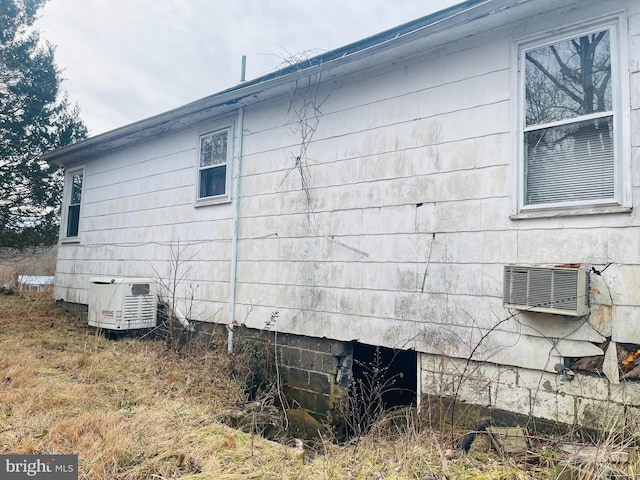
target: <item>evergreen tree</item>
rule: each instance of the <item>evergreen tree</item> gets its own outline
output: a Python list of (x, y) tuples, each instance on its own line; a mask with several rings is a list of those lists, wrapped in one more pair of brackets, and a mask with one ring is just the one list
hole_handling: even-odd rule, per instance
[(22, 250), (29, 247), (52, 245), (57, 242), (59, 210), (63, 179), (60, 169), (42, 162), (40, 156), (50, 150), (65, 146), (86, 137), (87, 129), (79, 117), (79, 109), (69, 105), (67, 97), (60, 92), (61, 73), (54, 60), (54, 47), (47, 42), (41, 42), (39, 32), (33, 27), (37, 11), (47, 0), (0, 0), (0, 247)]

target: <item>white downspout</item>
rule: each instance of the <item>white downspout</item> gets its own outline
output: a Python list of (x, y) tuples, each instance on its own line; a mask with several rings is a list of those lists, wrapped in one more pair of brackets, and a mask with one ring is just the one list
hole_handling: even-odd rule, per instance
[(229, 322), (227, 327), (228, 333), (228, 352), (230, 355), (233, 351), (233, 340), (234, 328), (236, 324), (235, 317), (236, 284), (238, 238), (239, 229), (240, 201), (240, 179), (242, 154), (244, 107), (240, 106), (238, 113), (238, 119), (235, 131), (235, 155), (233, 161), (233, 173), (232, 178), (234, 183), (232, 192), (234, 208), (233, 211), (233, 226), (231, 252), (230, 290), (229, 309)]

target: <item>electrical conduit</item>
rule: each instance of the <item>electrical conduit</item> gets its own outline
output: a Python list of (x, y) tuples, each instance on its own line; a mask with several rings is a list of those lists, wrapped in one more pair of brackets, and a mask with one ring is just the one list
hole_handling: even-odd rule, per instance
[(228, 333), (228, 352), (230, 355), (233, 351), (233, 340), (235, 323), (235, 306), (237, 275), (237, 255), (238, 243), (240, 204), (240, 178), (242, 154), (244, 111), (244, 107), (240, 106), (238, 113), (238, 118), (235, 133), (235, 144), (233, 164), (233, 188), (232, 192), (234, 208), (233, 209), (233, 226), (231, 252), (230, 293), (229, 306), (229, 322), (227, 327)]

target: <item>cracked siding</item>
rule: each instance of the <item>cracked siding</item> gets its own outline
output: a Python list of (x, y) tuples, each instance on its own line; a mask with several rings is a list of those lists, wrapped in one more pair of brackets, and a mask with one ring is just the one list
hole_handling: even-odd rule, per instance
[[(291, 119), (282, 97), (245, 110), (237, 300), (238, 319), (260, 329), (273, 310), (280, 310), (279, 328), (291, 333), (395, 347), (410, 347), (428, 354), (466, 357), (487, 330), (510, 314), (501, 307), (503, 264), (553, 264), (574, 262), (601, 267), (614, 262), (594, 285), (591, 326), (549, 315), (525, 315), (502, 323), (477, 352), (480, 359), (522, 369), (551, 372), (564, 355), (596, 355), (593, 343), (610, 334), (613, 340), (640, 343), (640, 255), (637, 206), (631, 214), (511, 220), (513, 151), (511, 60), (511, 31), (535, 33), (548, 28), (533, 21), (485, 35), (482, 41), (457, 45), (377, 70), (361, 82), (354, 76), (320, 89), (318, 98), (328, 97), (307, 155), (312, 204), (310, 216), (290, 155), (300, 147), (288, 124)], [(55, 297), (84, 304), (90, 275), (149, 276), (168, 258), (168, 244), (177, 241), (194, 243), (192, 263), (184, 282), (197, 289), (198, 313), (206, 320), (227, 319), (232, 204), (193, 208), (197, 134), (219, 122), (157, 138), (86, 163), (81, 226), (81, 243), (60, 245)], [(634, 202), (640, 198), (640, 149), (638, 87), (640, 83), (640, 11), (634, 2), (619, 2), (629, 8), (629, 38)], [(557, 413), (575, 414), (575, 405), (568, 401)], [(597, 16), (604, 4), (586, 8), (584, 15)], [(512, 398), (512, 408), (520, 408), (519, 399)], [(556, 349), (551, 344), (566, 336)]]

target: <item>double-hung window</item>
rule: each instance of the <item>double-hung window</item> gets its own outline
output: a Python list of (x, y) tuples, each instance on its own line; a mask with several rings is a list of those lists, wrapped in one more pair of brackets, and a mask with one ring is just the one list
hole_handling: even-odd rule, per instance
[(227, 199), (229, 196), (229, 171), (231, 148), (230, 129), (228, 128), (207, 133), (200, 136), (198, 168), (198, 201), (205, 200)]
[(65, 238), (74, 239), (79, 236), (80, 214), (83, 185), (83, 169), (76, 169), (67, 172), (65, 183), (66, 184), (65, 207), (64, 213), (65, 217), (64, 228)]
[(519, 211), (546, 209), (571, 209), (620, 205), (621, 199), (620, 104), (620, 65), (615, 24), (595, 27), (575, 33), (520, 47), (519, 51), (521, 96), (520, 113), (521, 177)]

